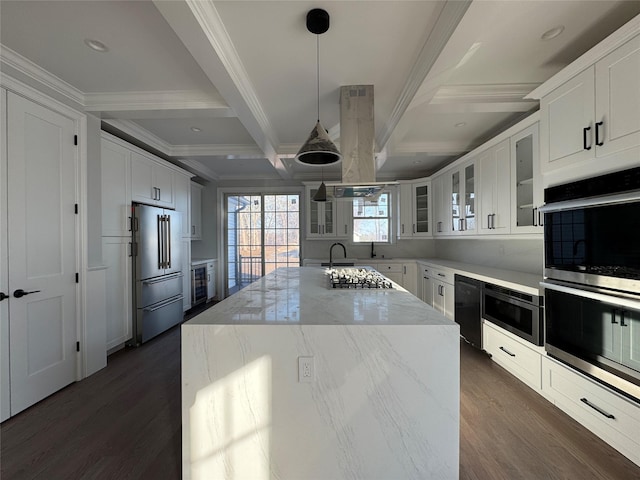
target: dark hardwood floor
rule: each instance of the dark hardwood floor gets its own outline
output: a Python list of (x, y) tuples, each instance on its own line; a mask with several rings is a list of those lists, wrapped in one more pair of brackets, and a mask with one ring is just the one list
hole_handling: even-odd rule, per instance
[[(172, 480), (181, 478), (180, 373), (180, 328), (176, 327), (139, 348), (120, 351), (110, 356), (107, 368), (80, 382), (73, 384), (5, 422), (0, 427), (1, 453), (1, 475), (2, 480), (43, 479), (137, 479)], [(580, 479), (625, 480), (640, 479), (640, 467), (635, 465), (491, 361), (484, 353), (461, 343), (461, 399), (460, 480), (519, 479)]]

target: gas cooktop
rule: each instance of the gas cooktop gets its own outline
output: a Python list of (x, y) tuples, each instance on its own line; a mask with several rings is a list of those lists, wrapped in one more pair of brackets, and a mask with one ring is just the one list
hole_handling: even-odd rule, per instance
[(376, 271), (363, 268), (340, 268), (329, 270), (330, 287), (335, 288), (350, 288), (354, 289), (358, 288), (367, 289), (390, 289), (394, 287), (391, 281)]

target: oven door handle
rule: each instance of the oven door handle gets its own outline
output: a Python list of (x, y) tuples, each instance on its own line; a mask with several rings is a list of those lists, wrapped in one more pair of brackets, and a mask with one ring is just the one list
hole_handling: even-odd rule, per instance
[(583, 199), (570, 200), (550, 203), (539, 208), (538, 211), (542, 213), (548, 213), (566, 210), (570, 210), (593, 207), (627, 203), (640, 201), (640, 191), (632, 191), (623, 193)]
[(548, 282), (541, 282), (540, 284), (543, 288), (564, 293), (607, 303), (612, 303), (613, 300), (617, 306), (624, 306), (631, 309), (640, 310), (640, 298), (636, 299), (613, 294), (611, 293), (602, 293), (595, 289), (587, 287), (579, 288), (571, 287)]

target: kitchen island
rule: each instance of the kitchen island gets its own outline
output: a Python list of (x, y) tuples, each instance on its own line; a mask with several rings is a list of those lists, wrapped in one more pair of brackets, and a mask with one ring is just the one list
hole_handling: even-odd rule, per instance
[(454, 479), (458, 477), (459, 452), (459, 327), (394, 283), (394, 289), (330, 289), (327, 273), (322, 267), (280, 268), (182, 325), (182, 400), (183, 478), (196, 480), (351, 479)]

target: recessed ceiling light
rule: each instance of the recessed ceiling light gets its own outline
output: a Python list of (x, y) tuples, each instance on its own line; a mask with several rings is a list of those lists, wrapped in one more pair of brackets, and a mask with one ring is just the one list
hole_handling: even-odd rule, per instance
[(84, 40), (84, 42), (88, 47), (96, 51), (101, 52), (108, 52), (109, 48), (103, 43), (97, 40), (93, 39), (88, 39), (88, 38)]
[(466, 126), (466, 122), (460, 122), (455, 124), (455, 127), (461, 127)]
[(200, 128), (193, 126), (189, 128), (194, 132), (200, 132), (201, 130)]
[(561, 34), (564, 30), (566, 28), (562, 25), (560, 25), (548, 30), (542, 34), (540, 38), (543, 40), (549, 40), (555, 38)]

